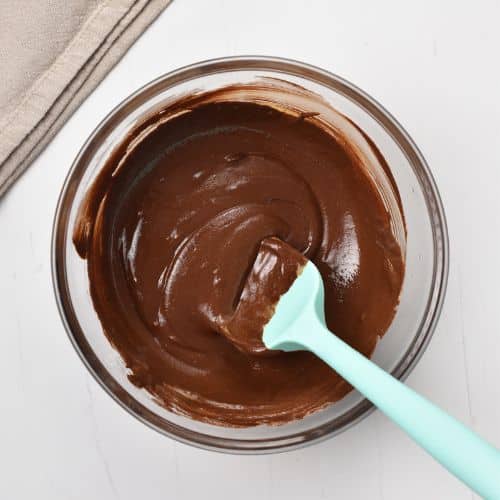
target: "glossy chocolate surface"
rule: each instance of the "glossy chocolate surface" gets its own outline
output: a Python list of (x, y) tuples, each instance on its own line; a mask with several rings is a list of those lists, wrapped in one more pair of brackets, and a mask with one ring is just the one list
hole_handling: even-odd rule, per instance
[[(263, 348), (246, 349), (238, 332), (252, 324), (253, 288), (244, 285), (253, 279), (273, 283), (276, 277), (285, 276), (287, 269), (279, 269), (280, 258), (270, 245), (260, 248), (266, 238), (277, 237), (314, 262), (322, 274), (326, 291), (325, 312), (329, 328), (365, 355), (370, 355), (395, 316), (404, 275), (404, 257), (391, 229), (391, 216), (379, 191), (346, 138), (326, 130), (316, 113), (295, 113), (252, 102), (219, 101), (222, 90), (202, 99), (188, 97), (156, 116), (130, 136), (108, 161), (81, 208), (74, 242), (81, 256), (87, 260), (93, 303), (107, 337), (126, 362), (133, 383), (148, 390), (164, 407), (195, 419), (227, 426), (250, 426), (264, 423), (279, 424), (304, 416), (342, 398), (351, 387), (311, 353), (266, 353)], [(261, 263), (260, 274), (252, 275), (259, 263), (256, 255), (271, 257), (271, 264)], [(373, 154), (387, 167), (372, 144)]]

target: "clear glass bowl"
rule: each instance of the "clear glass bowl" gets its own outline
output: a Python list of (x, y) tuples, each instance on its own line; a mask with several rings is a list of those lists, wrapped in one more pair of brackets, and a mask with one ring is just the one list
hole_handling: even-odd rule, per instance
[(77, 254), (72, 241), (75, 220), (80, 203), (110, 154), (126, 135), (150, 113), (183, 94), (215, 89), (226, 85), (253, 82), (262, 78), (280, 79), (320, 95), (327, 103), (347, 117), (372, 139), (389, 164), (401, 197), (407, 228), (406, 251), (406, 274), (399, 308), (390, 329), (378, 344), (373, 356), (374, 361), (399, 379), (404, 379), (417, 362), (428, 344), (439, 316), (445, 292), (448, 268), (448, 242), (446, 224), (441, 201), (430, 171), (417, 147), (401, 126), (383, 107), (354, 85), (330, 73), (308, 65), (283, 59), (259, 57), (239, 57), (206, 61), (174, 71), (146, 85), (115, 108), (92, 133), (73, 163), (61, 193), (54, 221), (52, 255), (53, 281), (60, 314), (73, 345), (89, 370), (105, 390), (132, 415), (159, 432), (186, 443), (213, 450), (238, 453), (262, 453), (289, 450), (330, 437), (355, 424), (373, 410), (372, 404), (355, 391), (331, 406), (301, 420), (278, 426), (261, 426), (245, 429), (220, 427), (192, 420), (172, 413), (159, 406), (146, 391), (137, 388), (129, 382), (123, 361), (104, 335), (90, 298), (86, 263)]

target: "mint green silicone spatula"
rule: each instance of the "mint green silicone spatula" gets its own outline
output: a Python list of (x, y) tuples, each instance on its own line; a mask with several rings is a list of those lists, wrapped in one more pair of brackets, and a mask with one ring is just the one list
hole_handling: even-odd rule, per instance
[(452, 473), (483, 497), (489, 499), (500, 499), (500, 452), (458, 421), (409, 388), (353, 349), (331, 332), (325, 326), (323, 281), (317, 267), (309, 260), (300, 274), (286, 293), (281, 296), (271, 319), (264, 327), (263, 340), (267, 348), (285, 351), (306, 350), (311, 351), (330, 366), (398, 425), (421, 446)]

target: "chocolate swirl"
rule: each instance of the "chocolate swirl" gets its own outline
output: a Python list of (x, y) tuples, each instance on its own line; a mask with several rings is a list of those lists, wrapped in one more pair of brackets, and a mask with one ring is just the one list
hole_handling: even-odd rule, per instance
[(343, 397), (351, 388), (333, 371), (310, 353), (301, 352), (262, 356), (262, 352), (249, 353), (233, 342), (227, 331), (262, 240), (275, 235), (315, 262), (322, 274), (326, 288), (326, 316), (329, 327), (363, 354), (369, 355), (390, 324), (398, 303), (404, 272), (403, 254), (391, 230), (391, 218), (381, 195), (350, 145), (321, 126), (315, 113), (293, 113), (250, 102), (220, 102), (220, 97), (184, 103), (182, 113), (178, 106), (168, 120), (164, 112), (148, 121), (155, 126), (145, 134), (137, 130), (108, 162), (81, 209), (79, 226), (73, 239), (81, 255), (87, 259), (92, 299), (105, 333), (126, 362), (133, 383), (148, 390), (166, 408), (203, 421), (232, 426), (247, 426), (265, 423), (282, 423), (301, 417)]

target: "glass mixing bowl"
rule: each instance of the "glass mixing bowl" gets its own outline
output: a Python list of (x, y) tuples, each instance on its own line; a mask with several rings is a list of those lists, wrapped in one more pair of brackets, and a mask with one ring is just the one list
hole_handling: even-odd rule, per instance
[(111, 346), (103, 332), (90, 297), (86, 262), (79, 257), (72, 242), (75, 221), (79, 207), (89, 188), (111, 153), (129, 132), (153, 112), (186, 93), (212, 90), (227, 85), (255, 82), (263, 78), (271, 78), (297, 85), (320, 96), (368, 135), (379, 149), (389, 165), (400, 194), (407, 228), (406, 249), (406, 273), (400, 304), (391, 327), (378, 344), (372, 358), (379, 366), (403, 380), (415, 365), (428, 344), (439, 316), (446, 288), (448, 265), (448, 242), (445, 218), (440, 198), (430, 171), (417, 147), (402, 127), (380, 104), (350, 83), (326, 71), (299, 62), (265, 57), (235, 57), (201, 62), (167, 74), (148, 84), (117, 106), (99, 125), (86, 142), (72, 165), (61, 193), (54, 221), (52, 253), (53, 282), (60, 314), (71, 341), (87, 368), (106, 391), (131, 414), (157, 431), (183, 442), (212, 450), (240, 453), (262, 453), (289, 450), (333, 436), (358, 422), (373, 410), (373, 405), (355, 390), (334, 404), (301, 420), (278, 426), (259, 426), (251, 428), (226, 428), (199, 422), (172, 413), (155, 403), (149, 393), (131, 384), (127, 377), (127, 370), (120, 356)]

